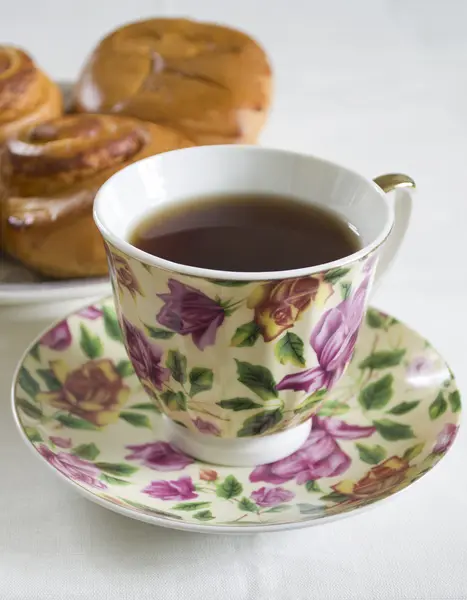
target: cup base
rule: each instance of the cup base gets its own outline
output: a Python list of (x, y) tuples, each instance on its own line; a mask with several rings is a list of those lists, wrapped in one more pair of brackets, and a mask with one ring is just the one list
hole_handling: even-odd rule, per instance
[(171, 420), (164, 416), (165, 425), (168, 441), (185, 453), (201, 461), (219, 465), (237, 467), (253, 467), (257, 465), (270, 463), (285, 458), (300, 448), (308, 437), (311, 426), (311, 419), (292, 429), (281, 432), (260, 437), (232, 438), (219, 438), (192, 431), (175, 423)]

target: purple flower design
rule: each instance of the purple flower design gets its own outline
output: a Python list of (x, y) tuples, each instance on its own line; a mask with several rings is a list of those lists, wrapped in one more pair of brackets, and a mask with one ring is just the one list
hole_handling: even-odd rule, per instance
[(454, 440), (457, 434), (458, 426), (451, 424), (446, 424), (443, 429), (438, 436), (436, 443), (432, 450), (432, 453), (437, 454), (443, 454), (448, 451)]
[(369, 275), (372, 271), (374, 266), (375, 266), (378, 259), (378, 257), (376, 254), (371, 257), (365, 261), (365, 263), (363, 267), (363, 273), (367, 274)]
[(250, 497), (259, 507), (272, 507), (291, 500), (295, 497), (294, 493), (281, 487), (261, 487), (261, 488), (253, 492)]
[(70, 438), (66, 438), (55, 436), (50, 436), (49, 439), (54, 445), (58, 447), (63, 449), (67, 449), (71, 447), (72, 443), (71, 439)]
[(198, 494), (195, 493), (195, 489), (191, 477), (184, 476), (186, 477), (181, 477), (177, 480), (167, 481), (164, 480), (151, 482), (142, 492), (150, 496), (150, 497), (168, 501), (173, 500), (182, 501), (197, 498)]
[(414, 357), (407, 367), (406, 373), (408, 382), (415, 387), (423, 387), (432, 385), (432, 378), (435, 367), (433, 360), (432, 360), (426, 356), (421, 355), (421, 356)]
[(200, 291), (190, 286), (181, 283), (173, 279), (169, 279), (168, 284), (170, 293), (161, 294), (157, 296), (165, 303), (156, 317), (157, 321), (163, 326), (182, 335), (191, 335), (193, 342), (199, 350), (204, 350), (207, 346), (214, 345), (217, 331), (225, 319), (225, 311), (223, 307)]
[(142, 465), (151, 469), (159, 471), (170, 471), (181, 470), (194, 462), (194, 459), (186, 455), (170, 444), (166, 442), (156, 442), (138, 445), (130, 445), (125, 447), (133, 452), (125, 457), (128, 460), (140, 460)]
[[(51, 329), (41, 338), (40, 343), (41, 344), (55, 351), (64, 351), (72, 344), (72, 335), (67, 320), (63, 320)], [(89, 306), (76, 313), (81, 317), (91, 320), (94, 320), (102, 316), (103, 312), (95, 307), (93, 306)]]
[(139, 378), (148, 382), (161, 391), (164, 382), (168, 380), (170, 376), (170, 369), (161, 366), (161, 362), (163, 351), (158, 345), (151, 343), (142, 331), (133, 325), (123, 316), (122, 321), (126, 348), (136, 373)]
[(319, 366), (286, 376), (277, 384), (276, 390), (288, 389), (312, 393), (322, 388), (330, 390), (343, 373), (352, 356), (364, 312), (366, 293), (369, 279), (367, 276), (353, 296), (343, 301), (335, 307), (325, 312), (315, 327), (311, 335), (310, 343), (317, 356)]
[(95, 320), (103, 316), (103, 311), (94, 306), (90, 306), (86, 307), (77, 312), (78, 315), (84, 318), (86, 318), (90, 320)]
[(262, 481), (273, 484), (282, 484), (293, 479), (299, 484), (325, 477), (332, 477), (344, 473), (350, 465), (351, 459), (338, 445), (336, 439), (351, 440), (369, 437), (375, 432), (375, 427), (363, 427), (349, 424), (331, 417), (321, 417), (314, 416), (310, 434), (304, 445), (297, 451), (291, 455), (276, 462), (256, 467), (249, 476), (251, 482), (258, 482)]
[(204, 434), (216, 435), (220, 435), (220, 429), (213, 423), (209, 421), (197, 417), (197, 418), (193, 420), (193, 423), (200, 432)]
[(51, 329), (41, 338), (40, 343), (41, 344), (55, 351), (64, 351), (71, 345), (72, 337), (70, 329), (66, 320), (63, 320)]
[(56, 453), (52, 452), (48, 447), (43, 444), (39, 446), (38, 451), (50, 464), (67, 477), (72, 480), (98, 489), (107, 489), (106, 485), (98, 479), (100, 472), (91, 462), (82, 459), (74, 455), (62, 452)]
[(112, 286), (115, 293), (115, 283), (117, 284), (120, 292), (122, 292), (125, 288), (130, 293), (133, 299), (135, 299), (137, 294), (143, 295), (140, 285), (127, 259), (119, 255), (112, 252), (109, 246), (105, 243), (105, 250), (107, 255), (107, 259)]

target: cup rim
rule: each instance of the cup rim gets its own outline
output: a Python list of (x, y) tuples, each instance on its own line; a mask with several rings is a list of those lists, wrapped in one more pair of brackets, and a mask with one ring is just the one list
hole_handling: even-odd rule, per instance
[(155, 256), (137, 248), (121, 237), (116, 235), (107, 227), (103, 204), (108, 188), (116, 184), (124, 171), (137, 170), (140, 164), (158, 161), (162, 154), (154, 155), (135, 162), (114, 173), (99, 189), (94, 200), (93, 215), (94, 221), (104, 239), (127, 256), (150, 266), (174, 273), (198, 278), (231, 281), (251, 281), (278, 280), (296, 278), (308, 276), (347, 266), (363, 259), (373, 252), (382, 245), (391, 232), (394, 222), (394, 212), (385, 192), (373, 181), (353, 170), (343, 166), (338, 163), (309, 154), (282, 149), (240, 144), (232, 145), (223, 144), (217, 145), (182, 148), (163, 153), (164, 156), (168, 154), (187, 153), (219, 149), (223, 151), (280, 154), (308, 159), (332, 166), (346, 172), (375, 190), (385, 204), (388, 211), (388, 218), (380, 233), (373, 241), (354, 253), (340, 259), (317, 265), (295, 269), (272, 271), (229, 271), (190, 266), (175, 262)]

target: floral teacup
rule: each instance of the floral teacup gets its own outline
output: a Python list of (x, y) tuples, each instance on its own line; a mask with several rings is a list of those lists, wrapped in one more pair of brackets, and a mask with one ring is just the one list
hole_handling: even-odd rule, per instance
[[(166, 417), (167, 437), (182, 450), (201, 459), (220, 464), (245, 466), (276, 461), (296, 451), (308, 436), (313, 415), (345, 370), (352, 355), (374, 277), (379, 278), (397, 251), (407, 227), (411, 208), (411, 196), (399, 188), (395, 208), (382, 190), (414, 186), (412, 179), (401, 175), (386, 175), (373, 182), (337, 165), (313, 157), (257, 147), (215, 146), (184, 149), (152, 157), (123, 169), (107, 181), (96, 196), (94, 217), (106, 243), (116, 306), (129, 358), (147, 394)], [(141, 251), (128, 243), (129, 235), (143, 216), (159, 207), (184, 201), (188, 197), (251, 192), (293, 195), (308, 202), (329, 207), (357, 227), (364, 246), (358, 252), (331, 263), (280, 272), (224, 272), (172, 263)]]

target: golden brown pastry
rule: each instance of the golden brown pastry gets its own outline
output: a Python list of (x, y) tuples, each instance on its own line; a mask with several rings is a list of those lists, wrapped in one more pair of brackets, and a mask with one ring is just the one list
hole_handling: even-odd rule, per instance
[(9, 46), (0, 46), (0, 144), (8, 138), (16, 134), (24, 128), (61, 115), (63, 111), (63, 102), (60, 90), (35, 64), (31, 58), (22, 50)]
[(84, 112), (120, 113), (176, 128), (200, 145), (227, 143), (254, 143), (265, 121), (271, 95), (271, 72), (266, 55), (260, 46), (247, 35), (229, 28), (182, 19), (153, 19), (127, 25), (115, 31), (102, 40), (86, 63), (74, 91), (76, 110)]
[(107, 270), (105, 252), (101, 236), (93, 222), (92, 213), (93, 200), (98, 189), (111, 175), (131, 163), (157, 153), (194, 145), (181, 134), (167, 128), (125, 117), (88, 114), (64, 116), (28, 129), (17, 138), (9, 140), (5, 145), (3, 157), (0, 166), (0, 178), (5, 184), (7, 196), (3, 203), (2, 220), (5, 250), (24, 264), (47, 276), (62, 278), (86, 277), (105, 274)]

